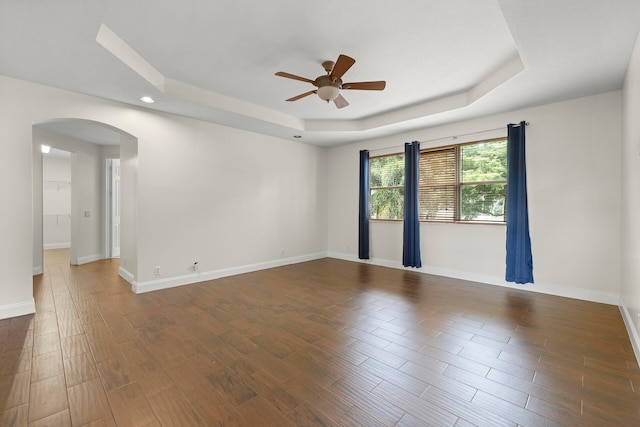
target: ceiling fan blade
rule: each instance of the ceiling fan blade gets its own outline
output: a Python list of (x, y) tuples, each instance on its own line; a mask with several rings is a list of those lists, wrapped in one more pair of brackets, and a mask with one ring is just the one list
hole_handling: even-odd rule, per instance
[(355, 90), (383, 90), (386, 85), (386, 81), (373, 81), (369, 82), (364, 82), (342, 83), (342, 89)]
[(334, 103), (338, 109), (343, 108), (349, 105), (349, 104), (344, 97), (340, 94), (337, 98), (334, 99)]
[(355, 63), (354, 59), (348, 56), (340, 54), (330, 74), (332, 80), (340, 79), (351, 67)]
[(314, 81), (303, 77), (284, 72), (276, 72), (275, 75), (278, 76), (288, 78), (305, 82), (314, 84)]
[(299, 95), (293, 97), (286, 100), (287, 101), (296, 101), (307, 96), (317, 93), (317, 91), (316, 90), (312, 90)]

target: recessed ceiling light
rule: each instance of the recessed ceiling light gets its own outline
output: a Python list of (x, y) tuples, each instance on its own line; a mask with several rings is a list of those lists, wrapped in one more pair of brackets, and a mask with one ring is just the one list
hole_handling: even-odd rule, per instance
[(41, 152), (45, 154), (47, 154), (51, 151), (50, 150), (51, 147), (47, 145), (41, 145)]
[(146, 103), (153, 103), (155, 102), (154, 99), (149, 96), (144, 96), (140, 98), (140, 100)]
[(303, 137), (300, 135), (294, 135), (293, 137), (297, 139), (299, 139)]

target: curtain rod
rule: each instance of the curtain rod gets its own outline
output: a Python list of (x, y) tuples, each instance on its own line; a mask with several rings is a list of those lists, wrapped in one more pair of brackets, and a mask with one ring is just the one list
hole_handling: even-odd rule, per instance
[[(479, 131), (458, 135), (443, 137), (427, 140), (417, 142), (421, 143), (425, 143), (437, 141), (442, 140), (451, 139), (455, 140), (459, 137), (461, 137), (484, 133), (501, 130), (506, 129), (503, 127), (498, 128), (490, 129)], [(371, 152), (380, 151), (389, 149), (394, 148), (399, 148), (404, 147), (404, 144), (398, 145), (370, 150), (368, 151)], [(519, 124), (510, 124), (515, 127), (519, 127), (521, 125)], [(529, 122), (525, 122), (525, 126), (529, 126)]]

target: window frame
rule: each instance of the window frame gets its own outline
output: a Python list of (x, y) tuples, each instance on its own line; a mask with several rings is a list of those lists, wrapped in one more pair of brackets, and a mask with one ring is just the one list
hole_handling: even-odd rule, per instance
[[(371, 216), (373, 212), (372, 206), (373, 196), (373, 190), (400, 190), (403, 194), (404, 198), (404, 153), (390, 153), (377, 156), (371, 156), (369, 166), (370, 164), (369, 177), (369, 220), (376, 221), (390, 221), (392, 222), (403, 221), (403, 219), (372, 218)], [(402, 179), (403, 185), (397, 186), (383, 186), (373, 187), (371, 183), (372, 183), (371, 172), (371, 160), (376, 158), (391, 157), (395, 157), (397, 156), (402, 157), (403, 165), (403, 177)]]
[[(454, 211), (453, 220), (445, 219), (420, 219), (420, 222), (450, 224), (470, 224), (489, 225), (506, 226), (506, 212), (504, 221), (462, 220), (462, 190), (463, 186), (472, 185), (481, 185), (506, 184), (506, 176), (504, 180), (478, 181), (462, 181), (462, 147), (475, 144), (490, 143), (498, 141), (506, 141), (507, 137), (499, 137), (472, 141), (461, 143), (421, 149), (419, 153), (440, 151), (454, 149), (455, 151), (455, 162), (456, 166), (455, 181)], [(370, 183), (369, 190), (370, 203), (371, 205), (372, 190), (387, 189), (401, 189), (404, 193), (404, 186), (380, 187), (372, 187)], [(404, 219), (384, 219), (372, 218), (370, 209), (369, 221), (394, 222), (402, 222)], [(372, 156), (371, 159), (385, 157), (403, 155), (403, 152), (386, 154), (378, 156)], [(504, 209), (506, 209), (506, 193), (505, 198)], [(420, 186), (419, 190), (426, 187)]]
[[(458, 168), (456, 187), (456, 199), (458, 204), (456, 207), (456, 223), (467, 224), (500, 225), (506, 225), (506, 212), (505, 213), (503, 221), (486, 221), (476, 220), (466, 221), (461, 219), (462, 211), (462, 187), (465, 185), (481, 185), (504, 184), (506, 188), (506, 175), (504, 180), (480, 181), (462, 181), (462, 147), (469, 145), (497, 142), (498, 141), (507, 141), (507, 136), (502, 137), (491, 138), (457, 144), (455, 145), (456, 149), (456, 160)], [(506, 211), (506, 191), (505, 194), (504, 210)], [(446, 222), (444, 221), (433, 221), (436, 222)], [(505, 157), (505, 163), (507, 160)]]

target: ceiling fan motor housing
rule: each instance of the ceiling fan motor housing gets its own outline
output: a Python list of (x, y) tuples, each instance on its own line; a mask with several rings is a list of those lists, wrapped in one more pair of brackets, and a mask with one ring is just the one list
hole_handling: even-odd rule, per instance
[(342, 80), (341, 79), (337, 79), (333, 80), (329, 75), (324, 75), (317, 77), (313, 82), (314, 85), (318, 87), (328, 86), (329, 85), (334, 86), (338, 88), (341, 88), (342, 84)]

